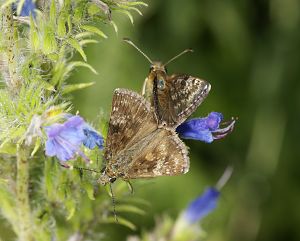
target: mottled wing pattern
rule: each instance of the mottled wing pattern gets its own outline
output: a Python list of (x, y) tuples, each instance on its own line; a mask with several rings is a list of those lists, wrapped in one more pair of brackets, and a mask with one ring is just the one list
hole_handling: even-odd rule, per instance
[(202, 102), (207, 96), (210, 90), (210, 84), (206, 81), (201, 79), (186, 75), (173, 75), (166, 78), (165, 88), (162, 90), (157, 87), (157, 80), (154, 80), (153, 91), (153, 103), (158, 120), (160, 124), (163, 124), (169, 127), (176, 127), (188, 118)]
[(177, 175), (186, 173), (189, 169), (189, 160), (187, 147), (185, 145), (179, 138), (174, 130), (158, 129), (153, 133), (154, 137), (149, 142), (145, 140), (147, 143), (142, 150), (136, 153), (132, 157), (132, 162), (127, 167), (124, 171), (124, 177), (132, 179), (133, 178), (145, 178), (168, 175)]
[(132, 91), (124, 89), (116, 89), (113, 96), (111, 113), (109, 123), (108, 131), (105, 148), (104, 158), (111, 162), (115, 162), (117, 158), (114, 158), (121, 152), (125, 150), (123, 149), (128, 149), (141, 139), (157, 129), (157, 121), (154, 114), (151, 110), (150, 104), (140, 95)]

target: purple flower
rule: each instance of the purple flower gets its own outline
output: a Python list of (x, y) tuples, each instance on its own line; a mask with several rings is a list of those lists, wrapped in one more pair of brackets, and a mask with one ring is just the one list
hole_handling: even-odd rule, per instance
[[(35, 15), (35, 13), (36, 5), (34, 0), (25, 0), (22, 6), (21, 12), (20, 12), (19, 16), (26, 17), (26, 16), (30, 16), (31, 13), (34, 17)], [(18, 1), (14, 4), (13, 5), (13, 9), (15, 12), (19, 3), (19, 1)]]
[(195, 223), (200, 220), (207, 215), (216, 208), (217, 203), (220, 193), (216, 188), (211, 187), (206, 189), (204, 193), (192, 202), (190, 204), (184, 212), (183, 217), (186, 222), (191, 224)]
[(83, 145), (90, 149), (94, 149), (96, 145), (97, 147), (98, 145), (99, 149), (103, 149), (103, 145), (104, 141), (102, 136), (94, 129), (90, 126), (89, 125), (85, 125), (83, 128), (83, 131), (85, 135), (85, 139), (83, 141)]
[[(198, 140), (208, 143), (212, 142), (216, 139), (220, 139), (224, 137), (232, 131), (234, 127), (235, 121), (233, 118), (231, 121), (224, 123), (220, 123), (223, 119), (223, 114), (216, 112), (211, 112), (207, 117), (201, 118), (195, 118), (187, 121), (178, 126), (176, 130), (180, 137), (187, 139), (191, 139)], [(220, 125), (225, 126), (224, 128), (220, 128)]]
[(86, 137), (82, 128), (85, 123), (83, 119), (79, 116), (71, 116), (65, 123), (61, 124), (56, 123), (52, 125), (45, 128), (48, 139), (46, 142), (46, 156), (55, 156), (61, 161), (66, 161), (74, 158), (77, 153), (80, 153), (80, 147)]
[(87, 157), (83, 154), (80, 148), (82, 144), (92, 150), (97, 145), (101, 150), (103, 147), (103, 137), (84, 121), (83, 118), (77, 115), (75, 116), (69, 115), (67, 121), (62, 124), (56, 123), (52, 125), (45, 128), (48, 139), (46, 142), (46, 156), (55, 156), (61, 161), (67, 161), (74, 158), (79, 153), (85, 160), (89, 161)]

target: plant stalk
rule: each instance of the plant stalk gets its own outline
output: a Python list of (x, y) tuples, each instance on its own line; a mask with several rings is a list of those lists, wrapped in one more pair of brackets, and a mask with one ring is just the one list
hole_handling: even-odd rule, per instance
[(17, 202), (18, 224), (19, 230), (18, 235), (18, 241), (34, 241), (32, 230), (31, 210), (29, 200), (29, 172), (28, 151), (22, 145), (18, 144), (17, 149), (17, 175), (16, 188)]
[(17, 39), (15, 35), (15, 29), (12, 9), (11, 5), (9, 5), (2, 10), (2, 30), (5, 49), (5, 53), (6, 55), (4, 61), (7, 63), (8, 73), (9, 78), (6, 81), (7, 86), (9, 89), (13, 94), (17, 94), (21, 86), (21, 80), (17, 73), (17, 66), (16, 53), (17, 49), (16, 47)]

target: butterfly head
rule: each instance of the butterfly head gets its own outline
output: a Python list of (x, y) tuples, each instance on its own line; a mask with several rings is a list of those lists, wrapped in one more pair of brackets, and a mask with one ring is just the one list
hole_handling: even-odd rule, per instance
[(150, 70), (147, 82), (151, 82), (147, 84), (153, 83), (151, 85), (151, 90), (153, 89), (152, 87), (155, 80), (157, 81), (158, 87), (159, 89), (163, 90), (166, 86), (165, 87), (166, 83), (165, 83), (167, 76), (167, 71), (165, 65), (161, 62), (160, 62), (156, 61), (158, 62), (153, 62), (150, 67)]
[(163, 90), (166, 88), (167, 71), (164, 64), (162, 62), (154, 61), (153, 61), (150, 66), (150, 70), (148, 75), (145, 80), (143, 86), (142, 94), (147, 100), (152, 101), (152, 95), (154, 82), (157, 81), (157, 85), (158, 89)]
[(102, 173), (99, 179), (98, 178), (98, 183), (99, 183), (104, 186), (109, 183), (112, 183), (116, 181), (116, 177), (112, 177), (108, 174), (106, 168)]
[(162, 91), (166, 89), (166, 82), (168, 77), (167, 75), (167, 71), (166, 66), (181, 56), (185, 54), (194, 51), (191, 49), (186, 49), (173, 57), (166, 62), (164, 63), (157, 61), (153, 61), (139, 48), (129, 39), (127, 38), (123, 38), (124, 41), (132, 46), (139, 52), (148, 60), (151, 65), (150, 66), (150, 70), (149, 74), (146, 78), (143, 85), (142, 94), (145, 98), (151, 102), (152, 102), (153, 94), (153, 90), (154, 82), (156, 82), (158, 90)]

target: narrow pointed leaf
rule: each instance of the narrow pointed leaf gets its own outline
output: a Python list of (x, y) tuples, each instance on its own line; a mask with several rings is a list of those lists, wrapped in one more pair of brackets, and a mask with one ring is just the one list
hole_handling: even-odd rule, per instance
[(74, 69), (76, 67), (85, 67), (91, 70), (94, 74), (98, 74), (98, 72), (90, 65), (84, 62), (80, 61), (76, 61), (69, 63), (67, 69), (68, 67), (68, 71), (70, 71)]
[[(116, 206), (116, 211), (117, 213), (122, 212), (133, 213), (141, 215), (145, 215), (145, 211), (137, 207), (132, 205), (121, 204)], [(113, 209), (110, 210), (113, 211)]]
[(93, 39), (84, 39), (86, 40), (82, 40), (78, 43), (82, 46), (85, 46), (83, 45), (94, 43), (94, 44), (98, 43), (98, 41)]
[(116, 11), (120, 12), (126, 15), (127, 15), (133, 25), (134, 21), (133, 18), (130, 12), (126, 10), (118, 9)]
[(90, 83), (85, 83), (73, 84), (67, 85), (63, 87), (62, 93), (65, 94), (81, 89), (89, 87), (95, 84), (95, 82), (88, 82)]
[(115, 217), (109, 217), (102, 222), (104, 223), (116, 223), (124, 226), (129, 228), (134, 231), (136, 230), (136, 226), (131, 222), (119, 216), (116, 218), (118, 218), (118, 222), (116, 222)]
[(81, 28), (85, 30), (96, 34), (100, 36), (100, 37), (107, 38), (107, 37), (101, 30), (94, 26), (86, 25), (82, 25)]
[(84, 51), (80, 45), (78, 41), (72, 38), (69, 38), (67, 41), (67, 43), (71, 45), (72, 47), (78, 51), (84, 60), (85, 61), (87, 61), (87, 59), (86, 55)]

